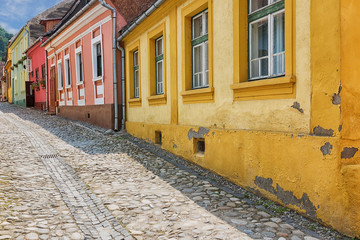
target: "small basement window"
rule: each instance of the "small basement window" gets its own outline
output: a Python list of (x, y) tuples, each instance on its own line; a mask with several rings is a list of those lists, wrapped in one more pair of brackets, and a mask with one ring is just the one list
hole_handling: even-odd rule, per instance
[(155, 144), (161, 145), (162, 143), (162, 135), (161, 131), (155, 131)]
[(204, 154), (205, 152), (205, 139), (201, 138), (197, 138), (195, 139), (194, 140), (195, 153), (197, 154)]

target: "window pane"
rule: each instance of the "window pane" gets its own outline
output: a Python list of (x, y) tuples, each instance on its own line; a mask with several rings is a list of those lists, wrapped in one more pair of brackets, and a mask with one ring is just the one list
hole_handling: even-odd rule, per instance
[(135, 51), (133, 54), (133, 58), (134, 64), (133, 62), (134, 67), (137, 66), (138, 66), (138, 51)]
[(66, 74), (67, 81), (67, 85), (70, 85), (71, 83), (70, 63), (69, 59), (68, 58), (66, 61), (65, 59)]
[(250, 78), (256, 78), (260, 76), (259, 73), (259, 68), (260, 60), (255, 60), (251, 62), (251, 69)]
[(266, 56), (268, 56), (268, 21), (269, 20), (265, 19), (264, 20), (251, 24), (251, 59), (254, 59)]
[(203, 46), (201, 45), (197, 45), (199, 46), (194, 47), (194, 55), (193, 59), (194, 59), (193, 69), (194, 73), (198, 73), (202, 72), (203, 59), (202, 58), (202, 50)]
[(205, 45), (205, 54), (204, 52), (205, 58), (205, 71), (204, 82), (205, 80), (204, 85), (207, 86), (208, 86), (208, 71), (209, 67), (208, 58), (208, 42), (206, 42)]
[(285, 46), (284, 42), (285, 38), (284, 29), (284, 13), (282, 13), (275, 16), (274, 17), (273, 42), (274, 42), (273, 51), (274, 54), (278, 53), (286, 51), (285, 50)]
[(156, 57), (159, 56), (161, 56), (163, 53), (163, 38), (161, 37), (157, 39), (156, 42)]
[(253, 12), (268, 5), (268, 0), (251, 0), (251, 8), (250, 12)]
[(282, 53), (273, 57), (273, 74), (276, 75), (280, 75), (285, 74), (285, 53)]
[(193, 20), (193, 39), (195, 39), (203, 35), (202, 31), (203, 31), (202, 14), (199, 15), (194, 17)]
[(101, 45), (99, 42), (96, 46), (97, 52), (97, 56), (101, 55)]
[(263, 58), (265, 59), (261, 59), (260, 62), (260, 68), (261, 76), (268, 76), (268, 58)]
[(157, 94), (162, 94), (163, 92), (163, 61), (159, 61), (158, 63), (157, 61), (157, 77), (156, 81), (157, 87)]
[(82, 82), (83, 80), (83, 76), (82, 61), (82, 53), (80, 53), (76, 56), (78, 56), (78, 66), (79, 78), (79, 82)]
[(208, 11), (206, 11), (205, 16), (205, 34), (209, 33), (208, 32)]
[(134, 88), (135, 92), (134, 93), (134, 97), (137, 98), (139, 97), (139, 72), (140, 71), (136, 70), (134, 72)]

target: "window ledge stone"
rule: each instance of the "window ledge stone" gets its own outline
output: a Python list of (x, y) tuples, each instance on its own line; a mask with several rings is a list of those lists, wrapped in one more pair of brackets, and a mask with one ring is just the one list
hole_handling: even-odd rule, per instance
[(256, 100), (275, 99), (289, 99), (295, 97), (295, 86), (296, 80), (295, 76), (285, 76), (276, 78), (259, 80), (237, 83), (231, 85), (231, 90), (232, 88), (234, 94), (232, 99), (235, 101)]
[(167, 100), (167, 98), (166, 94), (162, 94), (160, 95), (154, 95), (150, 96), (147, 98), (149, 103), (149, 105), (161, 105), (166, 104)]
[(142, 100), (141, 102), (141, 98), (133, 98), (128, 100), (129, 106), (130, 107), (137, 107), (141, 106)]
[(207, 87), (209, 88), (195, 89), (182, 91), (180, 94), (182, 96), (184, 105), (185, 104), (198, 103), (206, 103), (213, 102), (214, 100), (214, 88), (212, 87)]

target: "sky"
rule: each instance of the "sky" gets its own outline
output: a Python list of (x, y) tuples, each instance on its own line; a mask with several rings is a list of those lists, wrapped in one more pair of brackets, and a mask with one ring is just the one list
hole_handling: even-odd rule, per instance
[(28, 20), (45, 10), (55, 5), (62, 0), (0, 0), (0, 24), (3, 28), (9, 32), (14, 34), (18, 31), (25, 25)]

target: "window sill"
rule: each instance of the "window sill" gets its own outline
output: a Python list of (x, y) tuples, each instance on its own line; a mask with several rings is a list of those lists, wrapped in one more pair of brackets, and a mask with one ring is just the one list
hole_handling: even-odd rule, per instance
[(84, 82), (76, 82), (78, 83), (75, 85), (80, 86), (84, 85)]
[(206, 103), (213, 102), (214, 100), (214, 88), (212, 87), (207, 87), (209, 88), (195, 89), (183, 91), (179, 94), (182, 96), (184, 105), (185, 104), (198, 103)]
[(167, 100), (167, 98), (166, 94), (163, 94), (159, 95), (154, 95), (147, 98), (149, 103), (149, 105), (161, 105), (166, 104)]
[(102, 82), (103, 78), (104, 77), (96, 77), (98, 78), (94, 78), (93, 81), (94, 82), (100, 81), (101, 80)]
[(130, 107), (137, 107), (141, 106), (141, 98), (132, 98), (134, 99), (130, 99), (128, 100), (129, 106)]
[(71, 89), (71, 85), (69, 85), (64, 88), (68, 89)]
[(58, 87), (58, 91), (63, 91), (63, 87), (59, 88)]
[(231, 85), (231, 89), (233, 89), (233, 100), (236, 101), (257, 100), (274, 99), (289, 99), (295, 97), (295, 86), (296, 80), (295, 76), (286, 76), (282, 77), (270, 79), (267, 79), (252, 81), (238, 83)]

